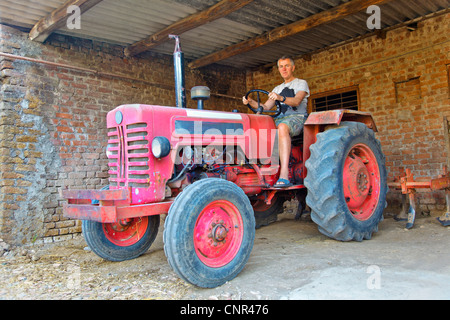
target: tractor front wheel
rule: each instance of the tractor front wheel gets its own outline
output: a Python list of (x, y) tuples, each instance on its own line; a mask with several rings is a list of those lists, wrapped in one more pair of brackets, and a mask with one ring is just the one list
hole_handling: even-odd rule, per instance
[(384, 156), (379, 142), (372, 131), (365, 124), (353, 122), (344, 122), (337, 126), (330, 126), (324, 132), (317, 134), (317, 142), (310, 147), (311, 155), (306, 162), (307, 174), (305, 185), (308, 190), (306, 201), (311, 210), (311, 218), (319, 227), (319, 231), (332, 238), (343, 241), (370, 239), (373, 232), (378, 231), (378, 224), (383, 220), (383, 211), (386, 206), (387, 182), (387, 176)]
[(237, 276), (246, 264), (253, 247), (255, 232), (255, 221), (250, 201), (241, 188), (231, 182), (215, 178), (208, 178), (197, 181), (183, 190), (177, 197), (170, 209), (165, 222), (164, 235), (164, 250), (170, 265), (181, 278), (190, 283), (200, 287), (211, 288), (219, 286)]
[(90, 249), (99, 256), (104, 259), (115, 262), (133, 259), (138, 257), (147, 251), (156, 238), (158, 232), (160, 221), (160, 215), (129, 219), (125, 221), (118, 221), (115, 223), (103, 223), (87, 220), (82, 221), (82, 233)]

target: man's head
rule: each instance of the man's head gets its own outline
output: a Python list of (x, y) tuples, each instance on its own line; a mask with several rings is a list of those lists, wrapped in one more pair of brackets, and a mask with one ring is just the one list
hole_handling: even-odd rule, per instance
[(279, 59), (278, 58), (277, 66), (278, 64), (278, 69), (282, 77), (285, 81), (285, 82), (289, 82), (291, 81), (295, 78), (294, 76), (295, 64), (292, 58), (285, 56), (284, 56)]

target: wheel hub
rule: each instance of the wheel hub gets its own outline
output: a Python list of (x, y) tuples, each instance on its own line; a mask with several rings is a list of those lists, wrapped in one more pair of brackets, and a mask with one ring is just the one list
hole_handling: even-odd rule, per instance
[(367, 174), (369, 173), (363, 172), (359, 172), (358, 175), (357, 179), (358, 189), (362, 192), (363, 192), (368, 189), (368, 185)]
[(230, 202), (223, 200), (218, 200), (211, 203), (202, 211), (197, 219), (194, 231), (194, 245), (199, 259), (206, 265), (210, 267), (221, 267), (229, 263), (236, 255), (240, 247), (243, 236), (243, 223), (238, 209)]
[(357, 157), (353, 158), (349, 156), (346, 160), (344, 170), (344, 185), (346, 186), (344, 192), (347, 204), (350, 209), (355, 209), (359, 208), (364, 201), (368, 194), (370, 188), (370, 184), (368, 178), (369, 173), (361, 159)]
[(138, 242), (143, 236), (148, 225), (148, 217), (143, 217), (141, 218), (137, 218), (131, 219), (121, 220), (115, 223), (109, 223), (103, 224), (103, 228), (106, 238), (113, 243), (118, 246), (126, 247), (134, 244)]
[(367, 146), (361, 144), (353, 147), (347, 157), (344, 164), (343, 177), (344, 195), (347, 206), (357, 220), (364, 220), (369, 218), (375, 209), (378, 198), (378, 192), (379, 188), (374, 188), (379, 182), (379, 173), (375, 157), (371, 151)]
[[(211, 239), (212, 238), (214, 242), (221, 242), (225, 240), (227, 236), (228, 230), (225, 226), (221, 224), (216, 224), (218, 225), (213, 226)], [(223, 224), (223, 221), (222, 222)]]

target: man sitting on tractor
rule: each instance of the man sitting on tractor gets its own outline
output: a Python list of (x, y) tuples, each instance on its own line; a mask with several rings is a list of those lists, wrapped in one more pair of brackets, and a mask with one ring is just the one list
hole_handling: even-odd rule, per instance
[(288, 187), (292, 185), (289, 180), (288, 171), (289, 160), (291, 149), (291, 138), (298, 135), (302, 132), (304, 124), (308, 115), (307, 112), (307, 99), (310, 94), (307, 81), (294, 77), (295, 64), (292, 58), (283, 56), (277, 62), (279, 72), (284, 80), (284, 82), (273, 89), (269, 95), (269, 99), (262, 105), (258, 105), (257, 101), (250, 98), (243, 97), (243, 102), (245, 105), (249, 104), (254, 108), (259, 110), (258, 114), (264, 110), (269, 110), (273, 108), (276, 101), (281, 101), (281, 114), (274, 119), (278, 130), (278, 138), (280, 162), (280, 173), (279, 180), (275, 183), (274, 187), (281, 188)]

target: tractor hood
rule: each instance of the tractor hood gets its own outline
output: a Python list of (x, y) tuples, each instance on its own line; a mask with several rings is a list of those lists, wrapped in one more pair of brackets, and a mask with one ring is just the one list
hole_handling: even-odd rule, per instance
[[(235, 145), (241, 149), (249, 160), (267, 159), (271, 157), (275, 135), (275, 125), (273, 119), (268, 116), (244, 114), (240, 113), (202, 110), (137, 104), (119, 106), (107, 114), (108, 140), (107, 156), (109, 160), (110, 188), (133, 187), (133, 204), (154, 202), (163, 200), (167, 181), (171, 179), (177, 154), (183, 146)], [(168, 156), (157, 159), (152, 152), (152, 141), (157, 137), (165, 137), (170, 143), (170, 152)]]

